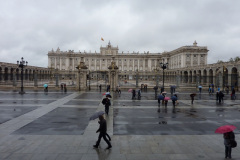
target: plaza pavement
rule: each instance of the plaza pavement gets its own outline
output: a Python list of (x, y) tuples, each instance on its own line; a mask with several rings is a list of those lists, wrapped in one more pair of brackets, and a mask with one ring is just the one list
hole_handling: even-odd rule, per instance
[[(98, 120), (88, 121), (88, 118), (97, 111), (104, 110), (104, 106), (101, 104), (102, 94), (96, 91), (86, 92), (74, 92), (62, 93), (57, 91), (46, 94), (42, 92), (27, 91), (26, 95), (20, 95), (16, 92), (0, 92), (0, 160), (4, 159), (9, 160), (117, 160), (215, 160), (224, 159), (224, 151), (223, 138), (221, 134), (214, 134), (215, 127), (228, 123), (233, 124), (240, 128), (239, 121), (240, 123), (239, 113), (240, 109), (239, 100), (231, 100), (226, 96), (223, 104), (217, 104), (214, 97), (204, 93), (197, 97), (193, 105), (190, 104), (189, 93), (178, 93), (180, 104), (174, 109), (170, 101), (167, 108), (162, 106), (158, 107), (153, 92), (143, 92), (141, 101), (135, 100), (132, 101), (130, 93), (123, 92), (121, 96), (114, 94), (109, 114), (106, 118), (108, 126), (108, 133), (112, 138), (112, 149), (106, 150), (107, 145), (102, 139), (99, 149), (92, 149), (99, 135), (95, 133), (99, 126)], [(233, 149), (232, 154), (233, 159), (240, 159), (240, 149), (238, 147)], [(236, 131), (236, 141), (240, 138), (238, 129)], [(162, 125), (161, 121), (168, 122)]]

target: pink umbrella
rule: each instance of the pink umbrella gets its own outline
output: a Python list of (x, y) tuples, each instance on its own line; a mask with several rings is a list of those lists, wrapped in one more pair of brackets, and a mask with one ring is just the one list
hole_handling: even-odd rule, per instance
[(164, 100), (170, 100), (170, 97), (165, 97)]
[(226, 125), (222, 126), (216, 129), (215, 132), (216, 133), (220, 133), (221, 134), (225, 133), (230, 132), (236, 129), (236, 127), (232, 125)]
[(128, 92), (132, 92), (132, 89), (129, 89)]

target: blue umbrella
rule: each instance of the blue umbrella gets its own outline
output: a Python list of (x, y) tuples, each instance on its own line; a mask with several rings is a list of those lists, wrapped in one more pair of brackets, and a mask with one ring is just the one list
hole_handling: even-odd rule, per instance
[(159, 95), (158, 98), (160, 100), (164, 100), (164, 96), (163, 95)]
[(48, 84), (44, 84), (43, 87), (46, 87), (44, 88), (48, 87)]
[(172, 96), (171, 98), (174, 102), (175, 100), (176, 102), (177, 98), (176, 96)]
[(199, 86), (199, 88), (202, 88), (202, 86)]

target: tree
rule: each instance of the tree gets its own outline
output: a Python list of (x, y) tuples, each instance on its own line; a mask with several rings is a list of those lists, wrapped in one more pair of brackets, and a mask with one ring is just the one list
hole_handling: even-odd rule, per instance
[(238, 56), (234, 58), (235, 63), (236, 62), (240, 61), (240, 56), (239, 58)]
[(217, 63), (223, 63), (223, 61), (222, 60), (218, 60)]
[(230, 57), (229, 62), (233, 62), (234, 61), (232, 57), (231, 59)]

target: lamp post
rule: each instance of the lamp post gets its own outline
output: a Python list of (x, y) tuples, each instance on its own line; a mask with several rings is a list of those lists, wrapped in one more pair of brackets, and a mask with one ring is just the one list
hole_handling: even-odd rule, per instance
[(137, 68), (136, 73), (136, 88), (138, 88), (138, 83), (139, 73)]
[(28, 62), (27, 61), (25, 62), (23, 57), (22, 56), (21, 61), (17, 61), (18, 68), (19, 66), (21, 69), (21, 92), (20, 90), (19, 94), (25, 94), (23, 84), (23, 69), (26, 65), (27, 67)]
[(164, 92), (164, 77), (165, 79), (164, 70), (167, 68), (168, 64), (169, 63), (162, 63), (161, 61), (160, 65), (163, 70), (163, 86), (161, 87), (163, 87), (161, 92)]
[(90, 77), (91, 72), (89, 70), (89, 90), (91, 90), (90, 86), (90, 82), (91, 76)]

